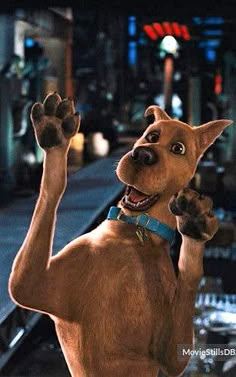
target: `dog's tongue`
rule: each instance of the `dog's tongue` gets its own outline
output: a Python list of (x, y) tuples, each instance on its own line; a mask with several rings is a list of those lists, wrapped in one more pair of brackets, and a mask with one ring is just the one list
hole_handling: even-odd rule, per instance
[(147, 197), (148, 196), (139, 191), (133, 188), (132, 187), (129, 195), (130, 200), (135, 203), (141, 201)]

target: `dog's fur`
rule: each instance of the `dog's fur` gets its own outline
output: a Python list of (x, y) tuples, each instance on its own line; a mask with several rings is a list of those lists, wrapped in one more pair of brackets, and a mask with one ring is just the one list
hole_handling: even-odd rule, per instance
[(63, 100), (55, 93), (47, 96), (43, 104), (37, 103), (32, 107), (31, 117), (37, 140), (45, 152), (44, 165), (40, 193), (27, 236), (15, 259), (9, 281), (9, 290), (12, 300), (23, 307), (48, 314), (54, 321), (58, 337), (71, 374), (75, 377), (156, 377), (159, 369), (172, 376), (180, 375), (188, 361), (177, 356), (177, 345), (186, 344), (193, 345), (193, 319), (195, 296), (203, 271), (202, 262), (205, 242), (213, 237), (218, 228), (218, 221), (212, 213), (212, 201), (187, 188), (189, 182), (194, 175), (197, 163), (204, 152), (232, 121), (226, 120), (217, 120), (198, 127), (192, 127), (180, 121), (171, 119), (165, 112), (156, 106), (148, 107), (146, 117), (154, 116), (154, 121), (135, 144), (131, 152), (127, 153), (119, 162), (117, 169), (118, 178), (131, 188), (119, 205), (125, 214), (138, 216), (144, 209), (135, 205), (148, 195), (155, 199), (145, 207), (145, 212), (173, 228), (177, 227), (182, 237), (177, 277), (171, 261), (168, 242), (150, 232), (142, 245), (136, 234), (136, 226), (113, 220), (105, 220), (94, 230), (74, 240), (55, 256), (51, 256), (57, 208), (66, 186), (67, 168), (67, 158), (71, 137), (79, 130), (80, 118), (75, 112), (72, 98)]

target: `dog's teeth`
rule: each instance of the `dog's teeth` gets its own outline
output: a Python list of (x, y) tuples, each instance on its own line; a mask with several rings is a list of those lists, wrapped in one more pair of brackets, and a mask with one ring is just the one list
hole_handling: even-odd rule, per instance
[[(134, 199), (138, 199), (138, 194), (141, 196), (142, 193), (137, 190), (137, 195), (133, 197), (129, 194), (132, 193), (132, 190), (136, 190), (131, 188), (131, 186), (127, 186), (127, 190), (125, 194), (122, 199), (123, 205), (127, 207), (128, 208), (139, 211), (144, 210), (145, 210), (150, 207), (149, 206), (153, 205), (158, 198), (158, 194), (154, 195), (146, 196), (141, 200), (142, 199), (134, 201), (136, 200)], [(143, 196), (145, 195), (144, 193)]]

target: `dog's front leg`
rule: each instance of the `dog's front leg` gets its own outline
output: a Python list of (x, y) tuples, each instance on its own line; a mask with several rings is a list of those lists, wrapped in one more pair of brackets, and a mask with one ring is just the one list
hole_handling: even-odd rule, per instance
[(61, 100), (59, 94), (55, 93), (47, 96), (43, 104), (37, 103), (32, 107), (31, 118), (38, 143), (44, 150), (44, 164), (39, 197), (37, 202), (29, 229), (25, 239), (14, 261), (9, 281), (9, 291), (12, 298), (17, 304), (25, 307), (43, 311), (54, 314), (61, 310), (57, 307), (61, 302), (58, 298), (54, 288), (56, 284), (50, 275), (50, 262), (56, 217), (56, 211), (66, 186), (67, 176), (67, 154), (69, 149), (71, 137), (77, 132), (80, 121), (80, 117), (74, 113), (74, 108), (73, 101), (69, 99)]
[(170, 319), (167, 330), (168, 336), (167, 346), (163, 353), (161, 362), (163, 370), (172, 376), (177, 376), (184, 370), (188, 362), (188, 358), (182, 354), (182, 349), (184, 345), (191, 350), (193, 346), (193, 337), (194, 333), (193, 326), (193, 319), (196, 295), (199, 283), (203, 273), (203, 258), (205, 242), (212, 238), (218, 229), (219, 224), (217, 218), (213, 215), (212, 210), (213, 203), (209, 197), (204, 197), (200, 195), (195, 191), (188, 189), (183, 189), (170, 203), (170, 209), (177, 218), (177, 227), (182, 236), (182, 243), (179, 256), (177, 286), (174, 298), (171, 307)]

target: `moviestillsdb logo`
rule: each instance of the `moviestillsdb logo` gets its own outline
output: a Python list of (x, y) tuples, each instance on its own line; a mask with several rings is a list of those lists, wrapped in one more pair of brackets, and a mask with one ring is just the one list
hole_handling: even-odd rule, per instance
[(184, 344), (185, 345), (178, 345), (177, 348), (177, 355), (179, 360), (189, 359), (189, 357), (193, 357), (203, 359), (206, 357), (210, 356), (219, 361), (227, 360), (229, 356), (236, 356), (236, 344), (231, 345), (227, 344), (209, 344), (199, 345), (196, 347), (192, 347), (192, 345), (188, 345)]

